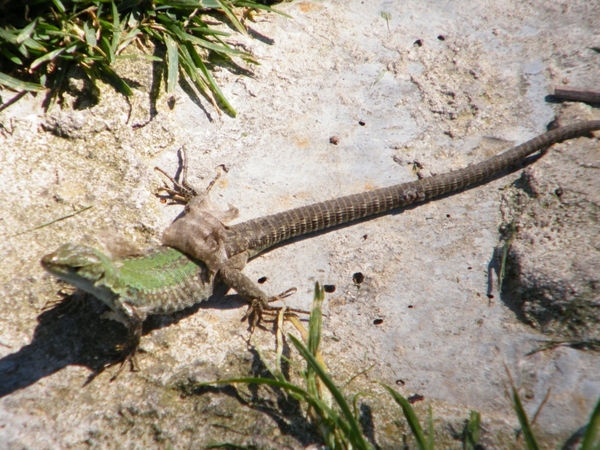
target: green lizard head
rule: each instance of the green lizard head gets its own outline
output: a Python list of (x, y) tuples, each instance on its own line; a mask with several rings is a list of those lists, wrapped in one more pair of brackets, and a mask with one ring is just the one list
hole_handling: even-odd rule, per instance
[(69, 243), (62, 246), (53, 252), (44, 256), (41, 260), (42, 267), (56, 277), (67, 282), (80, 289), (93, 295), (105, 302), (114, 295), (111, 289), (113, 281), (117, 278), (118, 270), (108, 256), (93, 248)]

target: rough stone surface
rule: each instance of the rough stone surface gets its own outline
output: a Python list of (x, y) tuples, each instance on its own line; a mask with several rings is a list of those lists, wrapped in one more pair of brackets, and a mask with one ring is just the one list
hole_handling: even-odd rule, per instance
[[(600, 166), (600, 154), (597, 141), (583, 139), (554, 146), (545, 157), (524, 171), (522, 177), (503, 197), (503, 210), (505, 240), (508, 244), (507, 255), (507, 275), (502, 286), (507, 302), (514, 305), (530, 323), (555, 338), (568, 338), (576, 340), (598, 340), (600, 336), (600, 191), (598, 177)], [(561, 114), (561, 120), (586, 114), (578, 104)]]
[[(145, 326), (139, 372), (126, 372), (110, 384), (111, 369), (93, 378), (94, 371), (112, 358), (111, 351), (125, 337), (122, 325), (100, 319), (104, 306), (90, 298), (57, 306), (63, 286), (41, 271), (40, 258), (66, 241), (116, 248), (124, 241), (141, 248), (158, 244), (161, 232), (181, 210), (163, 205), (151, 194), (159, 185), (153, 166), (176, 171), (176, 150), (186, 145), (196, 185), (207, 184), (221, 163), (230, 169), (213, 190), (213, 202), (240, 208), (240, 221), (338, 196), (414, 179), (415, 160), (430, 174), (460, 168), (539, 134), (564, 107), (545, 100), (554, 85), (598, 88), (600, 4), (588, 0), (468, 2), (330, 0), (285, 3), (278, 7), (293, 17), (258, 15), (248, 37), (232, 37), (261, 60), (250, 78), (219, 68), (214, 76), (239, 114), (237, 118), (217, 114), (208, 101), (183, 82), (174, 100), (164, 96), (152, 103), (152, 66), (142, 60), (120, 62), (114, 70), (138, 83), (130, 103), (107, 86), (93, 93), (75, 72), (63, 108), (43, 114), (40, 97), (27, 96), (0, 113), (0, 308), (0, 448), (202, 448), (213, 441), (268, 448), (302, 448), (319, 440), (295, 406), (255, 388), (194, 390), (190, 383), (262, 372), (256, 348), (273, 363), (274, 335), (258, 331), (251, 338), (241, 320), (246, 308), (236, 297), (220, 292), (200, 306), (171, 317), (152, 317)], [(583, 292), (579, 280), (593, 280), (598, 248), (593, 229), (586, 231), (598, 206), (597, 142), (580, 139), (557, 147), (527, 169), (532, 182), (516, 184), (530, 211), (549, 210), (548, 216), (524, 220), (510, 252), (524, 279), (547, 290), (515, 307), (515, 295), (498, 294), (494, 271), (501, 225), (510, 215), (501, 212), (503, 192), (521, 177), (518, 172), (469, 190), (373, 220), (283, 245), (252, 261), (244, 272), (254, 279), (266, 276), (265, 291), (276, 294), (296, 285), (298, 293), (288, 301), (291, 307), (309, 308), (315, 280), (336, 286), (327, 298), (322, 351), (333, 379), (341, 385), (363, 370), (344, 390), (349, 395), (362, 390), (374, 395), (361, 397), (363, 418), (382, 448), (398, 448), (407, 429), (399, 410), (374, 380), (394, 386), (404, 395), (422, 394), (424, 400), (414, 404), (422, 420), (431, 404), (439, 448), (463, 448), (457, 437), (471, 409), (481, 411), (485, 449), (513, 447), (518, 422), (505, 393), (508, 366), (531, 417), (551, 390), (535, 425), (544, 448), (555, 448), (583, 427), (600, 395), (599, 355), (566, 347), (528, 355), (545, 335), (522, 320), (521, 314), (551, 330), (557, 326), (537, 314), (551, 296), (569, 302), (572, 289)], [(583, 119), (599, 118), (598, 110), (580, 104), (576, 114)], [(92, 209), (40, 228), (33, 228), (91, 205)], [(560, 183), (545, 178), (550, 166), (559, 173)], [(541, 256), (528, 260), (528, 245), (536, 248)], [(561, 198), (551, 197), (555, 183), (564, 189)], [(588, 292), (597, 299), (598, 284), (587, 284)], [(571, 159), (577, 167), (569, 170), (563, 158)], [(355, 285), (356, 273), (364, 275), (364, 282)], [(5, 102), (15, 93), (0, 91)], [(557, 242), (574, 248), (563, 252)], [(536, 235), (530, 245), (524, 233)]]

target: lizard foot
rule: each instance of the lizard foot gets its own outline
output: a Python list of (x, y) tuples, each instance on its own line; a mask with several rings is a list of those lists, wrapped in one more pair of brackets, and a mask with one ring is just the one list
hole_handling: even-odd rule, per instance
[(102, 365), (92, 373), (84, 384), (84, 386), (90, 383), (99, 375), (109, 368), (117, 365), (119, 366), (116, 372), (109, 380), (109, 382), (113, 382), (120, 375), (127, 364), (129, 363), (132, 371), (139, 371), (136, 358), (138, 350), (139, 341), (136, 343), (129, 340), (124, 344), (118, 345), (110, 353), (110, 355), (114, 355), (114, 359)]
[[(243, 316), (242, 321), (249, 320), (251, 331), (262, 322), (267, 322), (274, 321), (279, 313), (283, 311), (285, 317), (291, 316), (295, 316), (298, 314), (306, 314), (310, 315), (310, 312), (301, 309), (289, 308), (285, 306), (279, 307), (269, 305), (269, 303), (281, 300), (290, 296), (297, 292), (297, 288), (293, 287), (275, 296), (268, 298), (266, 304), (260, 299), (253, 299), (248, 307), (247, 313)], [(273, 319), (265, 320), (264, 315), (272, 316)]]
[(139, 340), (137, 343), (129, 342), (123, 345), (119, 345), (115, 350), (120, 354), (115, 360), (108, 363), (104, 365), (104, 369), (117, 365), (119, 366), (115, 374), (111, 377), (109, 381), (111, 382), (115, 381), (122, 372), (126, 365), (129, 364), (131, 372), (139, 371), (136, 355), (139, 349)]
[(128, 331), (128, 336), (125, 343), (117, 346), (116, 350), (120, 355), (114, 360), (104, 365), (103, 370), (109, 367), (119, 364), (119, 368), (109, 381), (112, 382), (120, 375), (126, 365), (129, 363), (131, 371), (139, 371), (136, 358), (136, 353), (138, 352), (142, 331), (143, 318), (138, 315), (135, 310), (131, 310), (127, 325)]

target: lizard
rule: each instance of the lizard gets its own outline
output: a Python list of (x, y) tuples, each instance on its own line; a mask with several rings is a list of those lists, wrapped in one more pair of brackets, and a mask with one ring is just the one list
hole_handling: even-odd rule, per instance
[[(105, 303), (110, 310), (102, 316), (122, 322), (128, 328), (128, 337), (121, 356), (121, 369), (127, 359), (135, 369), (133, 358), (140, 341), (143, 321), (151, 314), (169, 314), (185, 309), (210, 297), (217, 282), (222, 281), (249, 302), (250, 306), (244, 318), (250, 317), (252, 327), (261, 321), (263, 313), (272, 314), (283, 309), (269, 305), (271, 301), (287, 297), (293, 289), (271, 298), (241, 271), (247, 261), (277, 244), (293, 238), (362, 219), (376, 216), (418, 202), (422, 202), (481, 183), (510, 168), (534, 153), (544, 151), (553, 144), (584, 135), (600, 128), (600, 120), (580, 122), (551, 130), (511, 149), (478, 163), (453, 171), (417, 180), (346, 196), (254, 219), (233, 225), (225, 224), (238, 213), (232, 208), (227, 212), (218, 212), (207, 199), (208, 193), (198, 192), (187, 183), (185, 161), (182, 184), (169, 177), (174, 184), (173, 189), (165, 189), (172, 199), (186, 204), (185, 212), (164, 231), (163, 244), (140, 254), (113, 260), (98, 250), (87, 246), (68, 243), (41, 258), (41, 265), (52, 275), (94, 296)], [(288, 314), (305, 311), (288, 309)]]

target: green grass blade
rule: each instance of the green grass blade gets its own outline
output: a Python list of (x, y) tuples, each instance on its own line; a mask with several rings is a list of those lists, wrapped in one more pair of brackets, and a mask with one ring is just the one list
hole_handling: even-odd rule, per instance
[(465, 429), (464, 440), (464, 448), (467, 450), (475, 450), (477, 443), (478, 445), (481, 423), (481, 416), (479, 412), (475, 411), (470, 411), (470, 417)]
[(413, 409), (408, 400), (390, 387), (382, 383), (378, 383), (387, 390), (392, 397), (401, 408), (415, 439), (420, 450), (428, 450), (428, 444), (426, 440), (421, 426)]
[(44, 55), (38, 58), (32, 62), (30, 66), (30, 70), (33, 70), (45, 62), (51, 61), (52, 60), (60, 55), (68, 49), (64, 48), (59, 48)]
[(524, 409), (521, 402), (520, 397), (515, 387), (511, 381), (511, 386), (513, 403), (513, 407), (517, 415), (525, 439), (526, 445), (529, 450), (539, 450), (539, 445), (531, 428), (530, 422)]
[(249, 1), (235, 1), (236, 6), (245, 7), (255, 9), (259, 9), (278, 14), (287, 18), (292, 19), (293, 17), (287, 14), (282, 11), (275, 9), (269, 6)]
[(249, 384), (259, 384), (277, 387), (299, 394), (306, 398), (309, 397), (309, 393), (303, 389), (291, 383), (277, 379), (254, 377), (243, 377), (239, 378), (236, 378), (197, 383), (193, 384), (196, 386), (204, 386), (228, 384), (234, 384), (238, 383)]
[[(321, 337), (322, 319), (321, 306), (323, 302), (324, 292), (318, 281), (315, 286), (313, 301), (309, 322), (308, 331), (307, 347), (309, 352), (316, 358), (320, 342)], [(306, 376), (307, 389), (312, 395), (320, 397), (320, 393), (317, 385), (316, 374), (310, 365), (307, 365)]]
[(117, 60), (128, 59), (144, 59), (148, 61), (157, 62), (162, 62), (163, 58), (158, 57), (158, 56), (142, 54), (129, 54), (127, 55), (120, 55), (116, 57)]
[(103, 75), (107, 77), (110, 82), (115, 88), (119, 92), (123, 94), (128, 97), (134, 95), (130, 87), (113, 69), (106, 65), (97, 65), (98, 69)]
[(115, 55), (111, 53), (112, 49), (107, 37), (103, 34), (102, 34), (100, 38), (100, 41), (97, 48), (101, 50), (102, 54), (106, 56), (107, 61), (112, 61), (110, 60), (116, 59)]
[(5, 47), (0, 47), (0, 52), (7, 58), (12, 62), (17, 65), (21, 65), (24, 63), (23, 62), (18, 56), (11, 52)]
[(309, 333), (307, 346), (312, 355), (316, 357), (320, 343), (321, 338), (322, 320), (322, 306), (324, 298), (324, 290), (319, 282), (315, 283), (314, 298), (309, 321)]
[(245, 58), (252, 58), (251, 54), (230, 48), (229, 46), (216, 44), (188, 33), (182, 28), (180, 24), (175, 22), (170, 18), (164, 15), (157, 16), (157, 19), (173, 36), (182, 43), (185, 42), (191, 42), (199, 46), (219, 53), (228, 54)]
[(52, 0), (52, 1), (61, 14), (64, 15), (66, 11), (66, 9), (63, 4), (60, 0)]
[(322, 367), (306, 347), (298, 339), (291, 335), (288, 336), (290, 340), (307, 363), (314, 371), (331, 393), (342, 412), (349, 426), (350, 430), (348, 436), (353, 446), (359, 449), (367, 449), (371, 448), (362, 435), (357, 419), (353, 414), (348, 404), (342, 394)]
[(21, 31), (17, 36), (16, 38), (16, 42), (17, 44), (21, 44), (26, 40), (30, 38), (37, 24), (37, 18), (36, 18), (29, 24), (24, 28)]
[(97, 44), (96, 33), (94, 29), (93, 25), (91, 25), (89, 20), (85, 22), (84, 21), (83, 27), (86, 43), (91, 47), (96, 47)]
[(227, 16), (233, 25), (240, 33), (246, 35), (247, 31), (243, 25), (239, 21), (233, 12), (230, 6), (225, 4), (225, 2), (218, 0), (213, 0), (221, 7), (219, 7)]
[(37, 41), (31, 38), (27, 38), (23, 43), (22, 46), (24, 46), (34, 51), (41, 52), (46, 51), (46, 47), (41, 44)]
[(3, 28), (0, 27), (0, 40), (13, 44), (16, 44), (17, 40), (17, 39), (16, 35), (12, 32)]
[(600, 433), (600, 398), (590, 418), (582, 444), (581, 450), (600, 450), (600, 441), (599, 437)]
[(205, 81), (199, 74), (197, 69), (192, 58), (187, 49), (186, 46), (179, 46), (180, 56), (180, 62), (184, 70), (200, 92), (205, 93), (209, 90), (208, 84)]
[(186, 42), (184, 45), (188, 52), (195, 68), (200, 69), (209, 88), (215, 94), (226, 109), (235, 117), (237, 114), (234, 108), (229, 103), (226, 99), (219, 87), (214, 80), (205, 65), (203, 61), (198, 54), (193, 46), (190, 42)]
[(169, 35), (165, 33), (164, 36), (164, 41), (166, 46), (167, 52), (167, 94), (174, 94), (178, 78), (178, 72), (179, 64), (177, 44)]
[(28, 91), (37, 92), (41, 91), (45, 89), (42, 85), (36, 83), (32, 83), (19, 80), (8, 75), (0, 72), (0, 85), (2, 85), (15, 90), (24, 90)]
[(433, 421), (433, 417), (431, 405), (429, 405), (428, 412), (428, 417), (427, 421), (428, 425), (428, 439), (427, 446), (428, 450), (433, 450), (434, 448), (434, 434)]
[(115, 2), (111, 0), (112, 13), (113, 17), (112, 30), (112, 34), (110, 50), (110, 57), (109, 64), (113, 64), (116, 59), (117, 50), (119, 46), (121, 35), (121, 24), (117, 8)]
[(196, 0), (156, 0), (155, 3), (180, 9), (188, 8), (190, 9), (197, 8), (209, 8), (211, 7), (206, 5), (206, 1)]
[[(346, 433), (350, 432), (348, 425), (341, 421), (337, 413), (331, 409), (319, 399), (313, 396), (308, 392), (300, 387), (291, 383), (277, 379), (254, 377), (245, 377), (222, 380), (218, 380), (210, 382), (196, 383), (195, 386), (204, 386), (230, 384), (240, 383), (247, 384), (267, 385), (280, 388), (293, 393), (299, 396), (311, 406), (322, 413), (330, 420), (340, 427)], [(368, 449), (369, 447), (356, 447)]]

